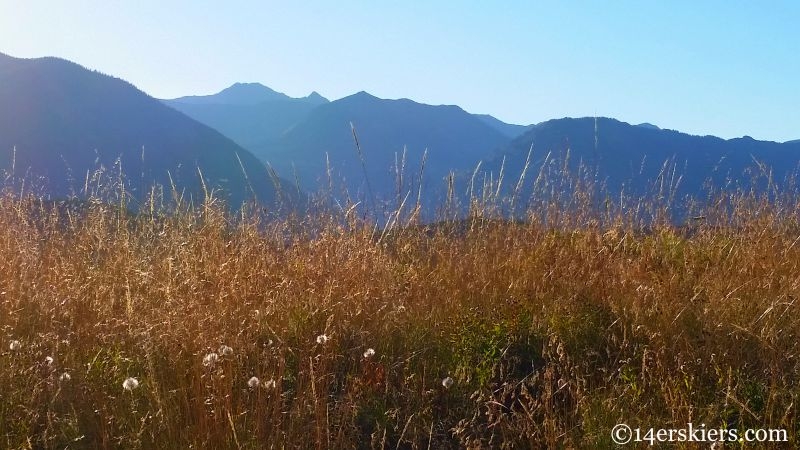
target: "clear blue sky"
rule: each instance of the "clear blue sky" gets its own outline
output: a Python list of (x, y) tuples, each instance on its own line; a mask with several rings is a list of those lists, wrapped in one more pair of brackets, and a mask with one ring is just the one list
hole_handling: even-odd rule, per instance
[(431, 104), (458, 104), (470, 112), (489, 113), (509, 122), (530, 123), (566, 116), (609, 116), (633, 123), (647, 122), (696, 134), (713, 134), (728, 138), (747, 134), (760, 139), (778, 140), (800, 139), (800, 1), (740, 2), (736, 1), (536, 2), (390, 2), (314, 1), (292, 2), (177, 0), (100, 1), (0, 0), (0, 52), (22, 57), (59, 56), (128, 80), (152, 96), (164, 98), (216, 92), (236, 81), (259, 82), (293, 96), (304, 96), (314, 89), (333, 100), (363, 90), (384, 98), (409, 98)]

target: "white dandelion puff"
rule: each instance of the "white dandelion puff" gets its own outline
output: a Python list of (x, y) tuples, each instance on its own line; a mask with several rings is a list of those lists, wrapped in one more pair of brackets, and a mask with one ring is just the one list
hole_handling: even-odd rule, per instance
[(453, 378), (449, 377), (447, 377), (442, 380), (442, 386), (446, 388), (447, 389), (451, 388), (454, 384), (454, 382)]
[(12, 340), (9, 345), (9, 350), (13, 351), (17, 351), (21, 349), (22, 344), (17, 340)]
[(250, 378), (247, 383), (250, 388), (253, 389), (259, 387), (261, 382), (260, 383), (260, 379), (254, 376)]
[(64, 382), (69, 382), (71, 379), (71, 375), (67, 372), (63, 372), (59, 377), (59, 381)]
[(222, 356), (228, 357), (232, 356), (233, 352), (233, 349), (229, 346), (225, 345), (221, 345), (218, 351)]
[(126, 379), (125, 379), (123, 383), (122, 384), (123, 388), (128, 391), (133, 391), (133, 390), (138, 388), (139, 386), (139, 382), (136, 378), (130, 377)]
[(365, 352), (364, 350), (363, 357), (366, 359), (370, 358), (374, 356), (376, 352), (375, 351), (373, 348), (368, 348)]
[(212, 367), (217, 363), (219, 359), (219, 355), (216, 353), (211, 352), (205, 355), (202, 362), (204, 366), (208, 367)]
[(54, 360), (51, 356), (47, 356), (46, 358), (45, 356), (44, 362), (48, 365), (52, 365), (54, 361)]
[(329, 337), (328, 336), (324, 334), (321, 334), (317, 336), (316, 340), (317, 344), (325, 344), (329, 339)]

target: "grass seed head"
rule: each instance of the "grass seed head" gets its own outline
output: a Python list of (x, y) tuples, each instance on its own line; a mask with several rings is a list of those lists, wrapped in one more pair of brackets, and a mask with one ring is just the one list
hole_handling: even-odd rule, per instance
[(447, 377), (442, 380), (442, 386), (446, 388), (447, 389), (451, 388), (454, 384), (454, 382), (453, 378), (449, 377)]
[(202, 362), (204, 366), (208, 367), (212, 367), (217, 363), (219, 359), (219, 355), (216, 353), (212, 352), (205, 355)]
[(126, 379), (125, 379), (123, 383), (122, 384), (123, 388), (128, 391), (132, 391), (138, 388), (139, 386), (139, 382), (136, 378), (130, 377)]
[(254, 376), (249, 379), (247, 383), (250, 388), (254, 389), (259, 387), (261, 382), (260, 383), (260, 379)]

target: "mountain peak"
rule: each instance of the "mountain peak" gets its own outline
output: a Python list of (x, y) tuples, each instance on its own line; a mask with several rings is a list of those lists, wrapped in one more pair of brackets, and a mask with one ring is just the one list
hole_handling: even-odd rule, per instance
[(645, 122), (637, 125), (638, 127), (650, 129), (655, 130), (660, 130), (660, 128), (652, 123)]
[(379, 98), (363, 90), (351, 95), (350, 97), (355, 98), (373, 99), (377, 99)]
[[(252, 105), (268, 101), (285, 100), (291, 98), (284, 94), (276, 91), (260, 83), (247, 83), (237, 82), (216, 94), (209, 96), (205, 96), (209, 103), (235, 104), (244, 105)], [(199, 99), (204, 97), (193, 97)]]
[(306, 98), (305, 96), (305, 100), (312, 103), (319, 104), (327, 103), (330, 101), (329, 100), (321, 95), (316, 91), (312, 91)]
[(373, 104), (377, 102), (386, 102), (386, 100), (380, 98), (373, 95), (365, 91), (361, 91), (339, 99), (331, 104), (352, 105), (360, 105)]
[(217, 95), (225, 93), (229, 93), (247, 94), (255, 96), (276, 95), (283, 95), (260, 83), (256, 82), (249, 83), (237, 82), (227, 88), (220, 91)]

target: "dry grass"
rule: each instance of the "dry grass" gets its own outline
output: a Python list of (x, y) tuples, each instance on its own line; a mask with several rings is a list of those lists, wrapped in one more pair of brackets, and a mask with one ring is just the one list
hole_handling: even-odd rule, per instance
[[(688, 422), (710, 426), (786, 428), (793, 442), (798, 434), (800, 298), (800, 227), (796, 221), (799, 204), (764, 200), (744, 195), (724, 197), (693, 227), (677, 227), (655, 220), (644, 227), (626, 213), (597, 217), (583, 207), (531, 209), (527, 221), (495, 221), (484, 203), (465, 220), (424, 227), (401, 221), (386, 233), (348, 215), (265, 221), (247, 215), (230, 217), (212, 203), (178, 213), (154, 212), (133, 216), (97, 201), (74, 208), (53, 208), (31, 197), (0, 197), (0, 448), (606, 448), (612, 446), (609, 431), (618, 421), (641, 427), (683, 427)], [(136, 377), (140, 387), (129, 392), (121, 386), (127, 377)], [(209, 353), (219, 353), (216, 363), (203, 364)], [(247, 386), (253, 375), (262, 381), (257, 388)], [(446, 376), (455, 380), (449, 389), (442, 385)]]

